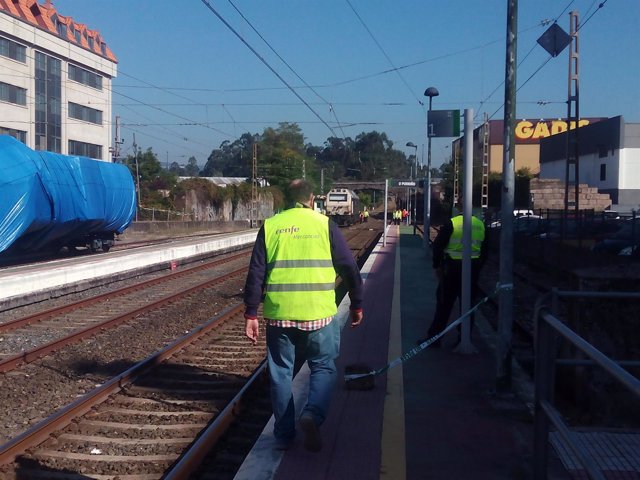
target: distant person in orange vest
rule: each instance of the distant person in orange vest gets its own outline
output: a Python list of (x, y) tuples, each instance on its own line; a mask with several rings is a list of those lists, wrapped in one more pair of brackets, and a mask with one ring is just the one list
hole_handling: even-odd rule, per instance
[(363, 223), (364, 219), (364, 214), (361, 210), (359, 214), (359, 219), (360, 223)]
[(402, 210), (402, 218), (403, 222), (407, 223), (408, 212), (406, 208)]

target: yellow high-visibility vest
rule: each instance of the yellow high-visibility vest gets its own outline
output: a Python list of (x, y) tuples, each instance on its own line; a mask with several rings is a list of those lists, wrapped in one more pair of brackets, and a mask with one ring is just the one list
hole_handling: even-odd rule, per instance
[[(448, 243), (446, 250), (446, 252), (452, 259), (461, 260), (463, 247), (462, 241), (463, 233), (463, 215), (459, 215), (451, 219), (453, 226), (453, 231)], [(480, 257), (481, 246), (485, 236), (485, 228), (483, 222), (475, 216), (472, 216), (471, 247), (471, 258), (475, 259)]]
[(266, 220), (264, 225), (267, 269), (264, 306), (263, 313), (265, 318), (277, 320), (286, 320), (309, 321), (333, 316), (337, 311), (335, 300), (335, 284), (336, 274), (332, 261), (328, 218), (308, 208), (299, 207), (287, 210)]

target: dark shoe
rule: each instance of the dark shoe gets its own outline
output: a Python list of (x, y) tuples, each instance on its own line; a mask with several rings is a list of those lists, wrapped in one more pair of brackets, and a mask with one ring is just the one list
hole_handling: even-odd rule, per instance
[(289, 450), (292, 445), (293, 445), (294, 441), (294, 439), (284, 438), (283, 439), (275, 438), (274, 446), (275, 450), (284, 451)]
[(313, 417), (309, 414), (302, 414), (299, 420), (300, 427), (305, 437), (303, 446), (304, 445), (305, 449), (311, 452), (319, 452), (322, 448), (322, 440), (318, 426)]

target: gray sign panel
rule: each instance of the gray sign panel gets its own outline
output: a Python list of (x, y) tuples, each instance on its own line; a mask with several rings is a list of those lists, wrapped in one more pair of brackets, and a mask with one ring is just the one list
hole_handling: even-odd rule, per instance
[(429, 110), (427, 117), (427, 137), (456, 137), (460, 135), (460, 110)]

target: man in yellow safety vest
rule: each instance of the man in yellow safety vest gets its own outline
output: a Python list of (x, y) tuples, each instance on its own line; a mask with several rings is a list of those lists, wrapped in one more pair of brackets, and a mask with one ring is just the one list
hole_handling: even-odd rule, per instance
[(348, 288), (350, 300), (350, 326), (356, 328), (363, 320), (362, 306), (363, 285), (359, 270), (348, 246), (336, 224), (313, 210), (313, 188), (306, 180), (294, 180), (289, 186), (289, 195), (295, 206), (267, 219), (258, 234), (251, 259), (244, 292), (246, 335), (255, 345), (259, 337), (258, 306), (264, 293), (263, 314), (265, 319), (272, 406), (275, 419), (274, 434), (277, 449), (286, 449), (293, 443), (296, 433), (291, 379), (306, 360), (311, 371), (308, 397), (299, 420), (299, 425), (305, 436), (304, 445), (307, 450), (315, 452), (321, 450), (322, 442), (319, 429), (326, 417), (337, 374), (334, 360), (338, 357), (341, 326), (336, 318), (335, 280), (337, 273)]

